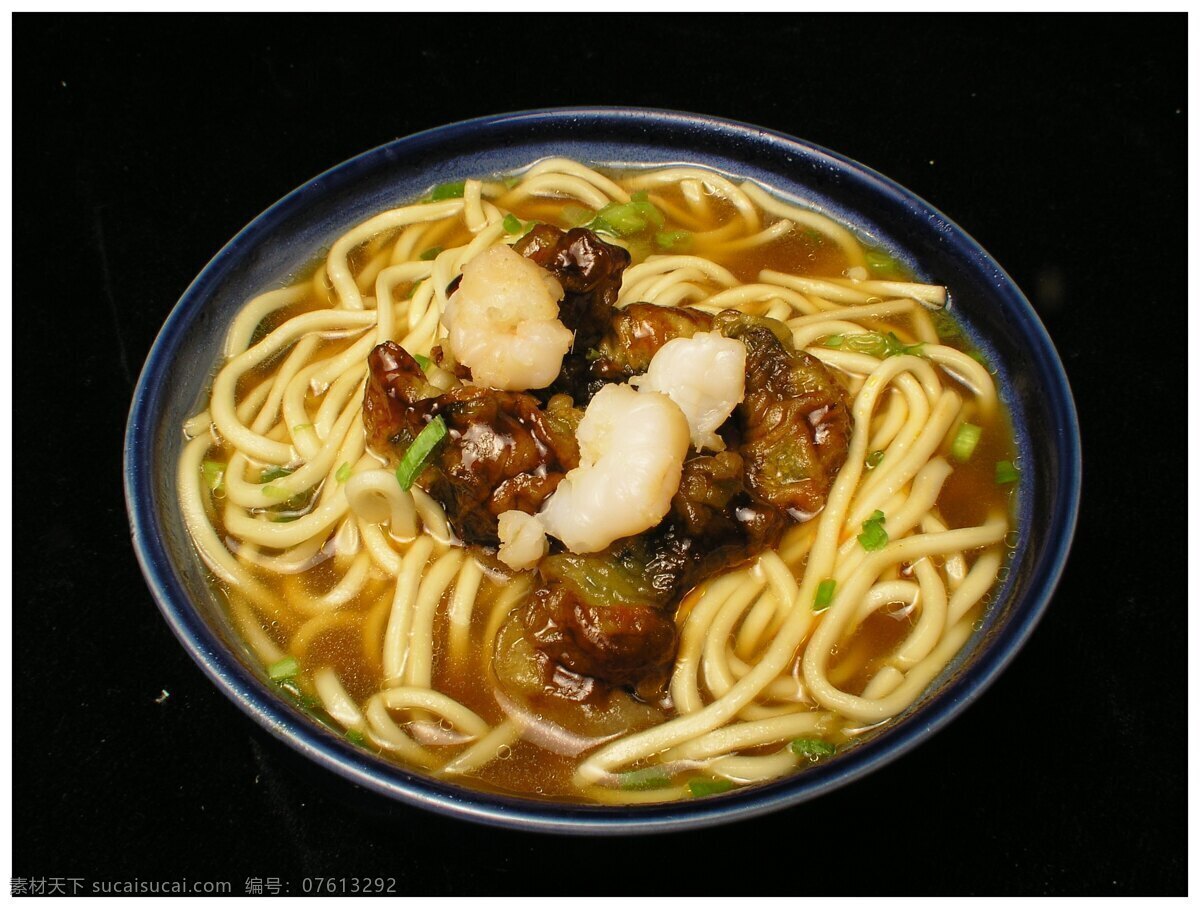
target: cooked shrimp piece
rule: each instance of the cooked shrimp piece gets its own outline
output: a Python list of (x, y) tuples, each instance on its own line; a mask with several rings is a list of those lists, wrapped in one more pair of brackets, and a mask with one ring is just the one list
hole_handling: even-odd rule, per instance
[(470, 368), (475, 384), (512, 391), (543, 388), (551, 384), (560, 372), (563, 358), (572, 345), (573, 335), (558, 318), (563, 289), (557, 280), (548, 272), (502, 243), (481, 252), (464, 266), (460, 286), (449, 299), (441, 320), (449, 333), (449, 347), (455, 361)]
[(666, 395), (677, 404), (687, 418), (692, 444), (698, 451), (705, 448), (720, 452), (726, 445), (715, 430), (725, 422), (745, 395), (746, 347), (740, 340), (727, 338), (716, 332), (701, 332), (689, 338), (681, 337), (670, 340), (655, 353), (645, 374), (629, 381), (643, 392), (655, 391)]
[(545, 530), (537, 517), (518, 510), (511, 510), (498, 515), (498, 533), (500, 544), (497, 557), (512, 569), (521, 570), (534, 567), (546, 553), (548, 548)]
[(678, 406), (665, 395), (655, 392), (639, 392), (626, 385), (607, 385), (590, 401), (576, 433), (580, 451), (580, 465), (568, 472), (537, 515), (546, 531), (576, 553), (597, 552), (619, 538), (636, 534), (655, 526), (667, 513), (680, 482), (682, 467), (689, 445), (688, 421)]

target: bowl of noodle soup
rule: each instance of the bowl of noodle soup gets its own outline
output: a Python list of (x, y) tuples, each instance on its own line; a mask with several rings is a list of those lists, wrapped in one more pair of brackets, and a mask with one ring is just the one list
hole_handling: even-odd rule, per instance
[[(403, 138), (337, 166), (281, 199), (227, 244), (185, 292), (155, 341), (136, 391), (127, 431), (125, 484), (136, 552), (161, 612), (195, 661), (241, 709), (298, 752), (374, 793), (451, 815), (502, 826), (584, 833), (652, 832), (737, 820), (800, 802), (849, 782), (922, 742), (979, 695), (1012, 658), (1047, 605), (1067, 555), (1078, 505), (1079, 439), (1073, 404), (1058, 356), (1028, 302), (995, 262), (940, 212), (878, 174), (824, 149), (752, 126), (695, 115), (643, 110), (567, 109), (489, 117)], [(711, 338), (746, 349), (745, 383), (706, 443), (683, 438), (671, 488), (639, 487), (640, 437), (669, 437), (657, 424), (633, 425), (629, 401), (676, 399), (646, 386), (658, 350)], [(558, 250), (557, 293), (569, 331), (545, 381), (514, 378), (547, 342), (518, 323), (496, 378), (466, 352), (466, 303), (487, 251), (497, 248), (520, 270)], [(478, 429), (509, 455), (527, 430), (541, 460), (520, 475), (560, 485), (504, 498), (495, 483), (475, 502)], [(621, 393), (616, 432), (561, 458), (545, 427), (600, 425), (600, 408)], [(533, 528), (543, 549), (521, 562), (499, 499)], [(604, 298), (576, 273), (599, 250), (618, 261)], [(695, 324), (661, 329), (670, 340), (645, 356), (613, 339), (644, 338), (684, 309)], [(591, 597), (629, 604), (620, 628), (595, 633)], [(610, 319), (594, 331), (566, 314), (577, 300)], [(569, 543), (573, 533), (617, 522), (598, 543)], [(773, 482), (803, 459), (803, 487)], [(700, 482), (708, 511), (680, 499)], [(630, 626), (659, 643), (627, 647)], [(594, 516), (580, 489), (602, 489)], [(815, 382), (829, 392), (806, 405)]]

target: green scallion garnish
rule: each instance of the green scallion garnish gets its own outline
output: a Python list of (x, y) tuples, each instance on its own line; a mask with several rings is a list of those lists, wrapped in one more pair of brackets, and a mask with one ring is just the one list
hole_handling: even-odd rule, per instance
[(879, 275), (889, 275), (902, 276), (904, 272), (898, 261), (889, 254), (878, 251), (867, 251), (866, 256), (866, 261), (869, 271)]
[(865, 464), (868, 469), (873, 469), (879, 466), (883, 459), (885, 454), (883, 450), (877, 450), (870, 453), (866, 459)]
[(561, 215), (564, 221), (571, 227), (580, 227), (585, 225), (592, 221), (596, 218), (596, 212), (578, 205), (570, 204), (563, 207), (561, 211)]
[(834, 346), (829, 343), (830, 339), (826, 339), (822, 346), (844, 347), (849, 350), (883, 359), (894, 356), (903, 355), (922, 356), (923, 344), (919, 342), (911, 345), (905, 345), (894, 332), (863, 332), (841, 336), (832, 336), (843, 340)]
[(803, 757), (807, 757), (811, 760), (818, 760), (825, 757), (831, 756), (836, 753), (836, 745), (819, 738), (797, 738), (791, 742), (790, 747), (793, 753)]
[(657, 246), (664, 250), (681, 252), (690, 247), (692, 240), (692, 233), (682, 230), (660, 231), (656, 233), (654, 239)]
[(959, 426), (951, 445), (951, 454), (958, 461), (965, 462), (970, 459), (981, 437), (982, 429), (976, 425), (965, 422)]
[(734, 787), (733, 783), (724, 779), (711, 779), (697, 778), (688, 782), (688, 788), (692, 797), (704, 797), (731, 791)]
[(418, 354), (410, 354), (424, 372), (426, 370), (432, 365), (432, 360), (426, 356)]
[(423, 261), (429, 261), (434, 259), (444, 251), (443, 247), (439, 246), (435, 246), (422, 251), (419, 255), (419, 259)]
[(352, 473), (352, 468), (349, 462), (344, 462), (338, 469), (335, 474), (335, 478), (338, 483), (345, 483), (350, 477)]
[(822, 346), (833, 349), (841, 348), (845, 340), (844, 335), (830, 335), (822, 341)]
[(995, 473), (995, 483), (998, 485), (1004, 485), (1016, 482), (1020, 476), (1020, 472), (1011, 461), (1005, 460), (996, 462)]
[(619, 774), (619, 788), (628, 791), (637, 791), (664, 788), (670, 784), (670, 780), (659, 767), (647, 767)]
[(814, 612), (821, 612), (828, 608), (831, 604), (836, 587), (836, 580), (829, 578), (821, 581), (818, 586), (815, 596), (813, 606)]
[(447, 428), (441, 416), (437, 416), (423, 428), (403, 456), (396, 470), (396, 476), (402, 488), (408, 490), (424, 468), (438, 445), (447, 433)]
[(260, 476), (259, 482), (265, 484), (289, 475), (293, 472), (293, 469), (277, 465), (271, 465), (264, 469)]
[(884, 512), (877, 510), (862, 524), (863, 532), (856, 537), (865, 551), (872, 552), (880, 550), (888, 543), (889, 537), (883, 526), (886, 519)]
[(628, 203), (611, 203), (600, 210), (589, 226), (592, 230), (614, 234), (621, 237), (628, 237), (640, 234), (649, 229), (660, 231), (666, 226), (665, 216), (649, 200), (645, 192), (634, 193)]
[(314, 425), (311, 423), (305, 423), (301, 424), (297, 424), (292, 427), (292, 431), (293, 435), (305, 430), (310, 430), (314, 429)]
[(345, 738), (354, 745), (361, 747), (366, 745), (366, 737), (362, 732), (356, 729), (348, 729), (345, 733)]
[(294, 656), (287, 656), (272, 664), (268, 668), (268, 675), (271, 680), (276, 681), (281, 681), (293, 678), (298, 674), (300, 668), (298, 662)]
[(205, 482), (211, 491), (216, 492), (222, 488), (223, 484), (223, 475), (226, 468), (226, 464), (221, 462), (206, 460), (202, 462), (201, 472)]
[(463, 197), (465, 190), (465, 180), (460, 180), (436, 185), (431, 191), (429, 198), (432, 201), (438, 201), (459, 198)]
[(514, 215), (510, 213), (503, 218), (503, 226), (505, 231), (509, 234), (518, 234), (522, 233), (522, 221)]

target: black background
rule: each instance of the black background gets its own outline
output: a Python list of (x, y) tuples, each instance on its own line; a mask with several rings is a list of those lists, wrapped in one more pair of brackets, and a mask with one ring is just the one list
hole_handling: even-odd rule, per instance
[[(926, 17), (462, 16), (432, 18), (16, 17), (14, 33), (14, 380), (14, 469), (14, 876), (229, 880), (240, 893), (247, 877), (280, 877), (296, 894), (303, 876), (388, 875), (408, 894), (680, 892), (782, 894), (967, 893), (1185, 893), (1186, 666), (1181, 433), (1185, 334), (1186, 18)], [(382, 816), (358, 808), (244, 717), (202, 677), (160, 619), (131, 554), (121, 487), (121, 439), (133, 384), (158, 327), (192, 278), (231, 235), (286, 192), (339, 161), (398, 136), (470, 116), (566, 104), (632, 104), (705, 112), (759, 124), (831, 147), (896, 179), (961, 223), (1015, 277), (1045, 321), (1072, 379), (1084, 432), (1084, 502), (1072, 557), (1053, 605), (1020, 657), (979, 702), (930, 742), (852, 787), (767, 818), (686, 835), (590, 840), (502, 832), (400, 807)]]

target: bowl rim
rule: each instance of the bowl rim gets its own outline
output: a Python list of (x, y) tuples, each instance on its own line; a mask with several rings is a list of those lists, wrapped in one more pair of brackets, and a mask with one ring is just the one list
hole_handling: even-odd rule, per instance
[[(1008, 274), (961, 227), (923, 199), (873, 169), (827, 148), (771, 129), (721, 117), (643, 107), (589, 106), (545, 108), (484, 116), (435, 127), (387, 142), (335, 165), (285, 195), (244, 227), (208, 262), (179, 298), (152, 344), (134, 392), (125, 434), (124, 488), (135, 554), (154, 600), (175, 636), (208, 678), (248, 716), (286, 745), (351, 783), (389, 799), (489, 825), (529, 831), (576, 834), (620, 834), (676, 831), (747, 819), (825, 794), (869, 773), (916, 747), (953, 719), (986, 690), (1021, 649), (1048, 606), (1062, 574), (1077, 523), (1081, 483), (1081, 445), (1077, 413), (1063, 364), (1035, 310)], [(994, 293), (1024, 327), (1036, 360), (1051, 381), (1042, 391), (1054, 420), (1061, 473), (1051, 498), (1046, 545), (1026, 596), (969, 668), (921, 703), (920, 717), (898, 725), (889, 735), (852, 748), (836, 761), (767, 784), (692, 801), (626, 806), (600, 806), (531, 800), (469, 789), (417, 774), (361, 750), (296, 712), (233, 654), (187, 596), (163, 543), (152, 496), (153, 419), (166, 392), (160, 378), (221, 270), (313, 193), (323, 193), (326, 184), (347, 178), (395, 149), (453, 142), (457, 136), (518, 126), (532, 130), (575, 117), (614, 125), (653, 120), (653, 126), (721, 133), (753, 145), (760, 142), (819, 160), (910, 211), (940, 219), (946, 225), (945, 238), (978, 268), (990, 269)]]

